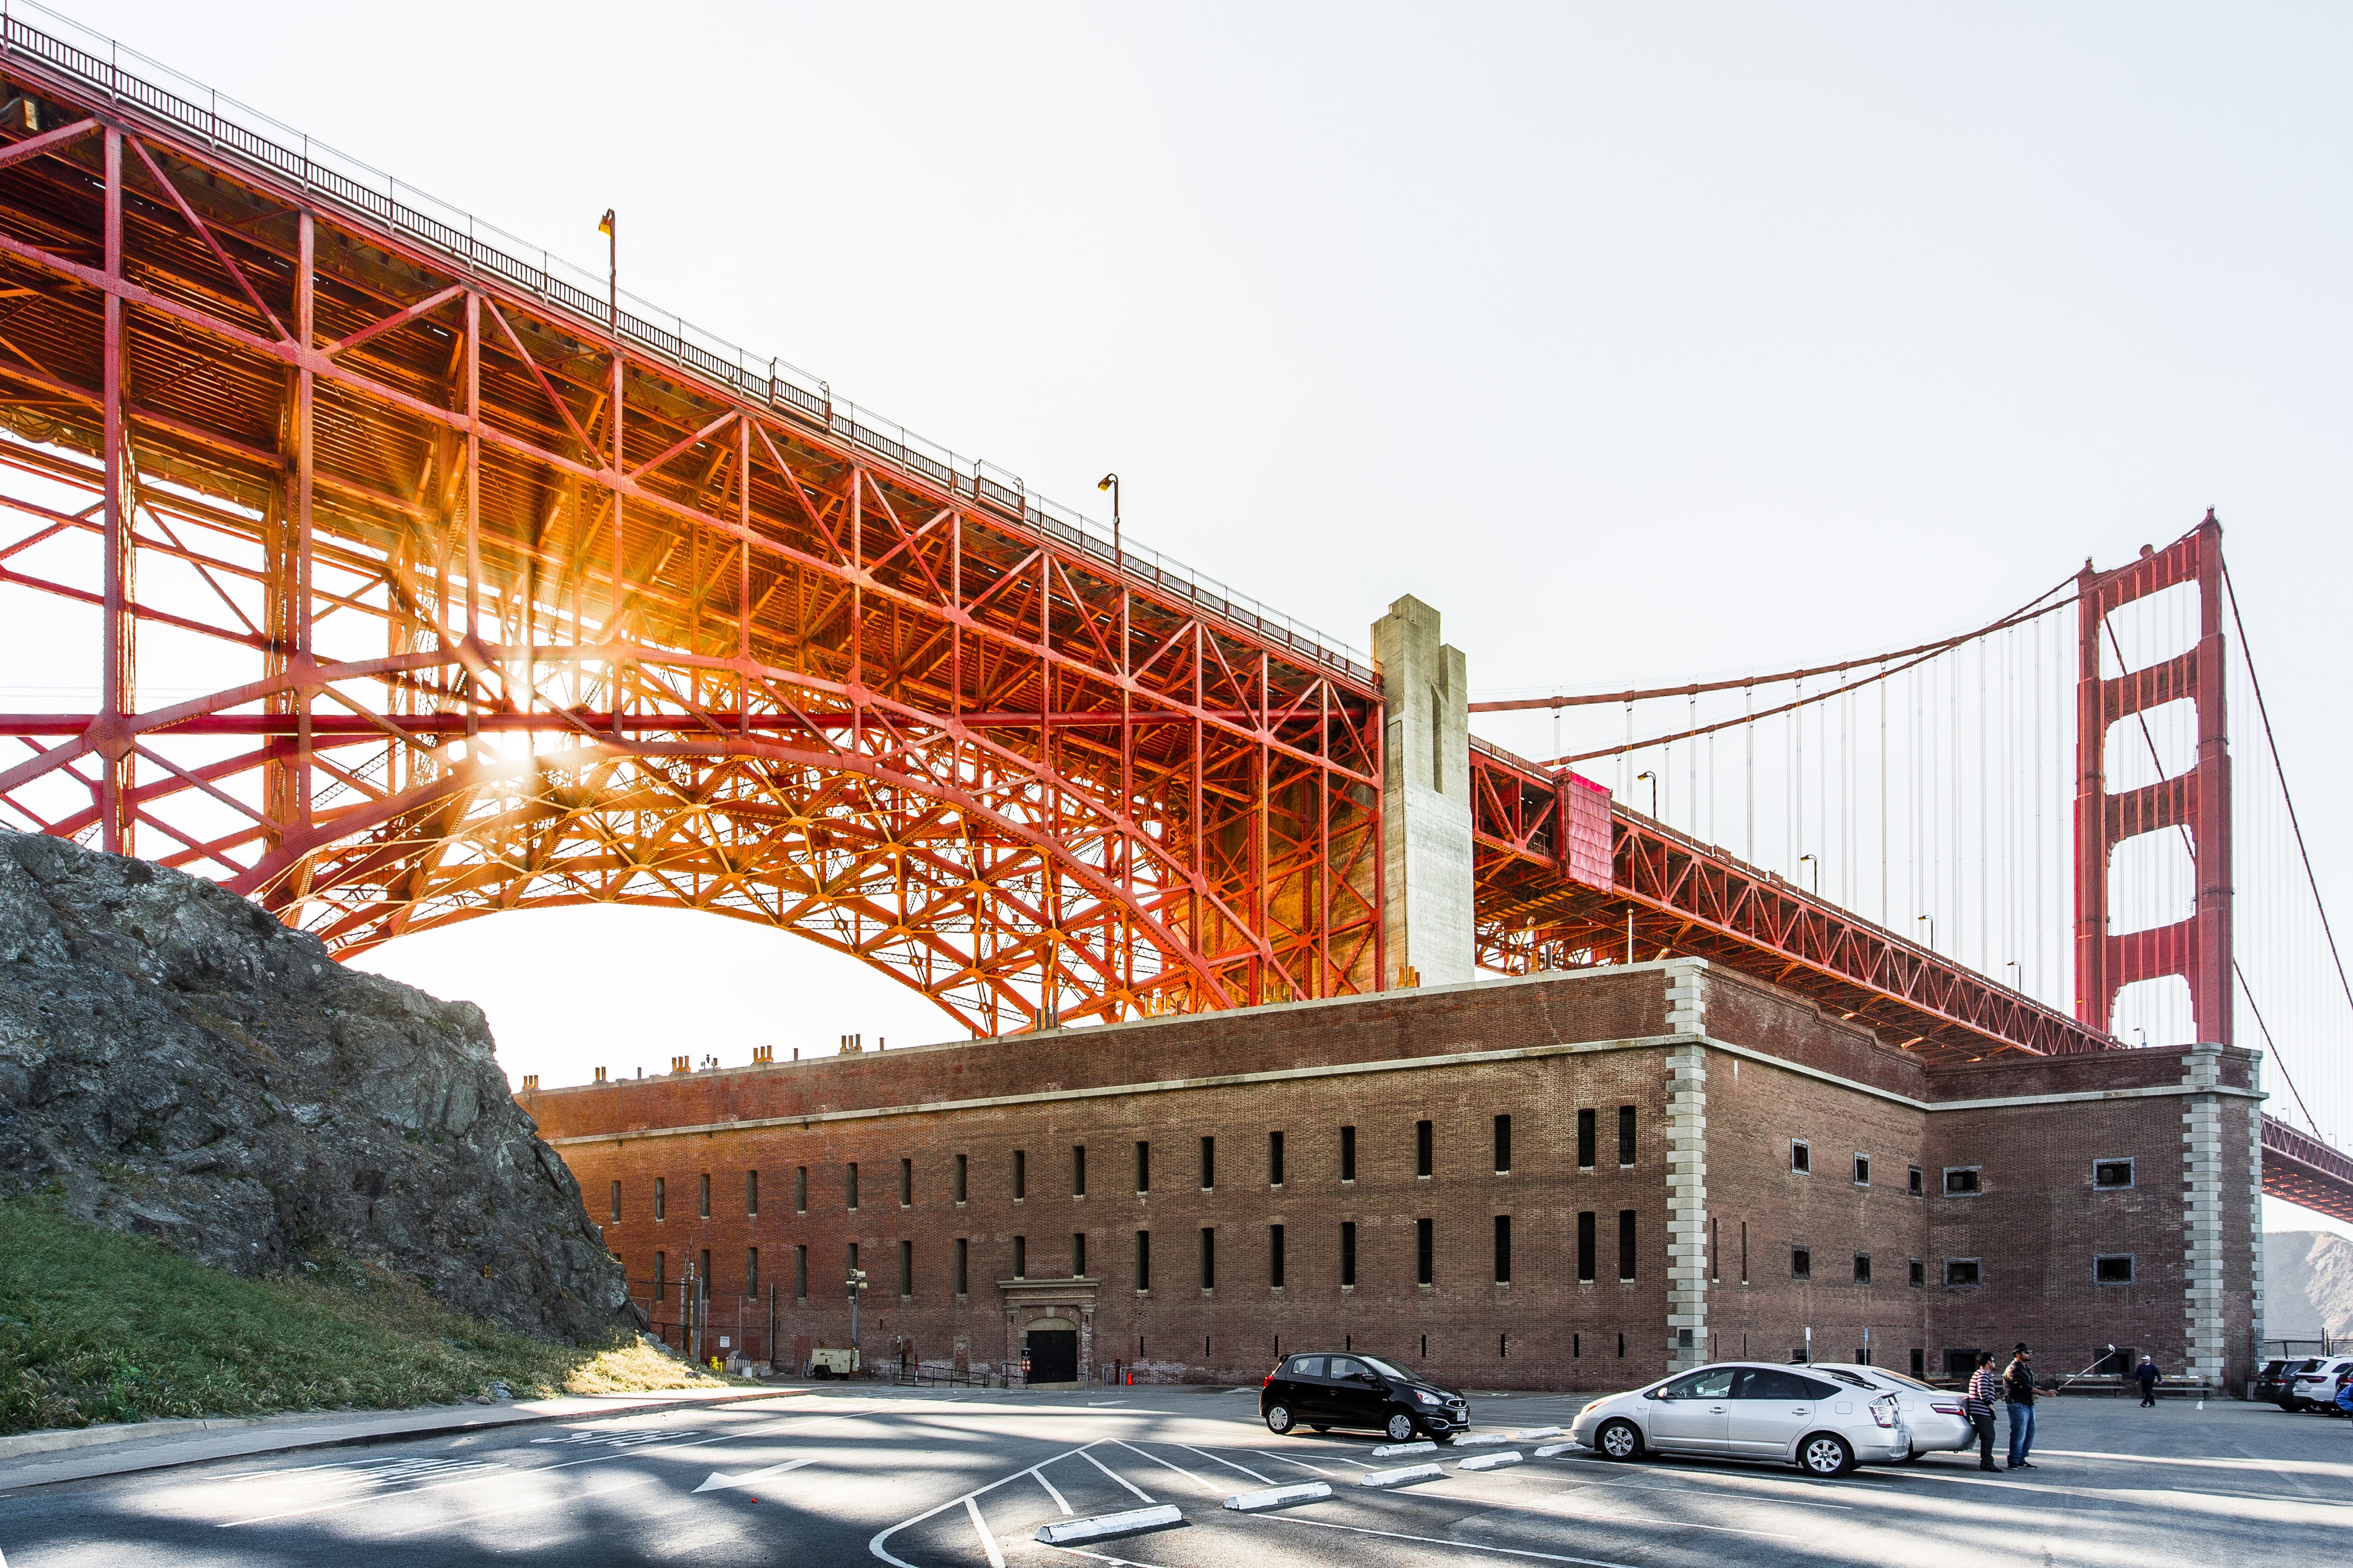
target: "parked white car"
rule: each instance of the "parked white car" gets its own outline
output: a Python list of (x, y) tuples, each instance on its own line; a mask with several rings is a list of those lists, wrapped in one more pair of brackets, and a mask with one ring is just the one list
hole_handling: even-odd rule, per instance
[(1911, 1440), (1911, 1457), (1915, 1458), (1926, 1453), (1969, 1449), (1976, 1444), (1976, 1431), (1968, 1418), (1961, 1392), (1937, 1389), (1907, 1375), (1879, 1367), (1856, 1363), (1812, 1363), (1810, 1370), (1894, 1396)]
[(1632, 1460), (1652, 1451), (1791, 1462), (1810, 1474), (1826, 1478), (1846, 1475), (1859, 1463), (1893, 1464), (1910, 1459), (1912, 1445), (1896, 1394), (1859, 1388), (1801, 1365), (1738, 1363), (1715, 1364), (1660, 1381), (1638, 1391), (1599, 1398), (1583, 1408), (1571, 1429), (1571, 1440), (1612, 1460)]
[(2341, 1373), (2353, 1367), (2353, 1356), (2339, 1355), (2321, 1358), (2308, 1365), (2308, 1369), (2298, 1373), (2287, 1391), (2293, 1399), (2285, 1406), (2292, 1410), (2320, 1408), (2333, 1413)]

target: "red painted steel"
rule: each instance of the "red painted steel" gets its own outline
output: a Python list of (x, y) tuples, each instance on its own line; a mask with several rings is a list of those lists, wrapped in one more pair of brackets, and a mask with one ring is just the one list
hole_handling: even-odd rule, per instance
[[(788, 928), (870, 962), (922, 990), (974, 1033), (1347, 993), (1379, 974), (1378, 698), (1371, 670), (1131, 551), (1120, 558), (979, 471), (962, 473), (782, 381), (755, 376), (232, 123), (35, 31), (8, 16), (5, 72), (45, 127), (0, 150), (0, 466), (20, 535), (0, 542), (0, 584), (96, 612), (102, 676), (93, 711), (0, 717), (20, 752), (0, 770), (10, 820), (214, 875), (348, 953), (407, 932), (509, 909), (592, 901), (679, 905)], [(212, 688), (162, 706), (139, 702), (140, 651), (169, 662), (166, 684)]]
[[(2006, 1050), (2063, 1055), (2105, 1049), (2116, 1043), (2105, 1035), (1751, 865), (1622, 806), (1611, 811), (1610, 872), (1606, 879), (1566, 874), (1556, 860), (1562, 799), (1608, 799), (1596, 784), (1570, 774), (1580, 794), (1569, 796), (1555, 773), (1489, 745), (1474, 742), (1472, 802), (1482, 964), (1513, 973), (1675, 955), (1706, 957), (1816, 998), (1841, 1016), (1874, 1028), (1889, 1046), (1943, 1059), (1969, 1059)], [(1586, 831), (1572, 813), (1568, 837)]]
[[(1363, 991), (1380, 976), (1379, 689), (1377, 675), (1276, 616), (1054, 517), (1025, 493), (772, 374), (763, 376), (326, 166), (5, 16), (0, 73), (35, 101), (41, 124), (0, 147), (0, 502), (26, 530), (0, 545), (0, 583), (90, 615), (101, 672), (93, 711), (0, 715), (22, 755), (0, 768), (0, 805), (29, 826), (215, 875), (345, 952), (499, 910), (598, 901), (689, 907), (793, 930), (894, 973), (976, 1033)], [(1472, 746), (1479, 961), (1498, 971), (1694, 952), (1813, 995), (1901, 1048), (1946, 1056), (2105, 1049), (2106, 1036), (1610, 802), (1591, 781)], [(2117, 809), (2115, 822), (2193, 820), (2214, 846), (2227, 797), (2205, 784)], [(180, 674), (237, 664), (236, 678), (157, 708), (138, 701), (142, 638)], [(2205, 642), (2189, 668), (2144, 677), (2123, 702), (2220, 670)], [(2204, 974), (2229, 942), (2207, 889), (2195, 942)], [(2206, 531), (2159, 560), (2219, 561)], [(2124, 949), (2104, 973), (2139, 973), (2155, 961)], [(2097, 582), (2149, 590), (2147, 563)]]
[[(2104, 1032), (2112, 1026), (2117, 994), (2127, 984), (2162, 976), (2181, 975), (2189, 985), (2197, 1040), (2230, 1045), (2232, 1021), (2231, 787), (2224, 695), (2221, 529), (2211, 511), (2199, 527), (2162, 551), (2149, 551), (2126, 567), (2099, 574), (2087, 563), (2079, 581), (2078, 788), (2074, 824), (2076, 1016)], [(2173, 924), (2122, 934), (2112, 931), (2108, 874), (2117, 845), (2135, 836), (2170, 830), (2185, 832), (2196, 868), (2197, 901), (2193, 914)], [(2195, 703), (2199, 735), (2196, 761), (2186, 773), (2128, 792), (2109, 793), (2104, 773), (2106, 739), (2112, 727), (2150, 709), (2181, 699)], [(2102, 651), (2116, 651), (2107, 618), (2122, 606), (2189, 582), (2199, 588), (2199, 637), (2194, 647), (2144, 668), (2103, 676)]]
[(2353, 1157), (2267, 1114), (2262, 1127), (2263, 1184), (2265, 1194), (2280, 1197), (2342, 1221), (2353, 1222)]

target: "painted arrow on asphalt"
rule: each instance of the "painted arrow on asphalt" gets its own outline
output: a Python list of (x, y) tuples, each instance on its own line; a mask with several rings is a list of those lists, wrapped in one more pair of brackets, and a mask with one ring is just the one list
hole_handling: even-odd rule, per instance
[(694, 1489), (698, 1493), (718, 1489), (739, 1489), (815, 1462), (815, 1456), (797, 1458), (737, 1476), (731, 1476), (714, 1470), (704, 1482)]

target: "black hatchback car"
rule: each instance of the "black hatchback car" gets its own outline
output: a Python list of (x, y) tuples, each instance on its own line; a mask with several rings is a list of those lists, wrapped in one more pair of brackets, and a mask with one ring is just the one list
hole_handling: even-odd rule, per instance
[(1268, 1374), (1261, 1394), (1261, 1414), (1270, 1430), (1280, 1436), (1303, 1425), (1320, 1432), (1335, 1427), (1371, 1428), (1402, 1443), (1419, 1434), (1446, 1441), (1468, 1429), (1467, 1401), (1461, 1392), (1370, 1355), (1326, 1353), (1289, 1356)]

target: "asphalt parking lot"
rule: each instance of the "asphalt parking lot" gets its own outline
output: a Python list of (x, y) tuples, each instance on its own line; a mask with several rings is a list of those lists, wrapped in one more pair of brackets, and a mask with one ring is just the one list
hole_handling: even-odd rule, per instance
[[(1255, 1390), (1140, 1389), (1060, 1394), (875, 1389), (298, 1453), (11, 1490), (0, 1467), (0, 1560), (8, 1568), (113, 1568), (120, 1563), (886, 1563), (906, 1568), (978, 1568), (1094, 1562), (1152, 1568), (1236, 1568), (1236, 1564), (1574, 1563), (1594, 1568), (1741, 1563), (2101, 1564), (2340, 1561), (2353, 1534), (2353, 1423), (2234, 1404), (2138, 1410), (2127, 1400), (2046, 1402), (2035, 1470), (1983, 1475), (1960, 1454), (1821, 1482), (1783, 1468), (1688, 1459), (1614, 1465), (1580, 1452), (1536, 1459), (1534, 1442), (1380, 1460), (1373, 1436), (1271, 1436), (1256, 1420)], [(1043, 1524), (1149, 1506), (1174, 1505), (1180, 1522), (1118, 1539), (1057, 1547), (1034, 1539)], [(1475, 1427), (1491, 1432), (1567, 1425), (1586, 1396), (1477, 1395)], [(1261, 1514), (1228, 1510), (1229, 1494), (1321, 1480), (1332, 1497)], [(1436, 1458), (1443, 1478), (1388, 1491), (1362, 1485), (1366, 1472)], [(1461, 1461), (1502, 1451), (1524, 1460), (1474, 1475)]]

